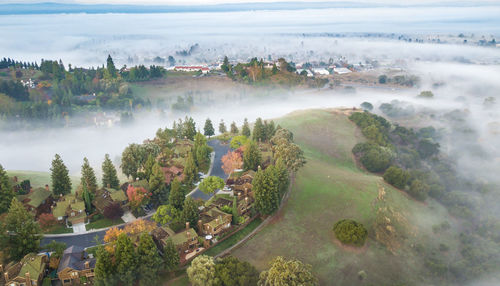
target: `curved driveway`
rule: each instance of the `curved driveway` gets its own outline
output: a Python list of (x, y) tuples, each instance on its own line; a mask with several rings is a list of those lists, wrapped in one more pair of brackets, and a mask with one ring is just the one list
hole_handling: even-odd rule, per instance
[[(47, 244), (54, 240), (58, 242), (66, 243), (68, 247), (74, 245), (80, 246), (85, 248), (97, 245), (95, 242), (96, 236), (99, 241), (102, 241), (105, 234), (107, 230), (96, 231), (96, 232), (77, 234), (72, 234), (50, 237), (44, 237), (41, 242), (42, 246)], [(229, 148), (228, 144), (223, 144), (218, 140), (214, 139), (209, 141), (208, 144), (210, 146), (214, 149), (215, 156), (212, 169), (209, 175), (221, 177), (225, 180), (228, 176), (224, 172), (222, 168), (222, 163), (221, 158), (228, 152)], [(195, 199), (201, 199), (208, 200), (211, 196), (205, 194), (198, 189), (190, 195)]]

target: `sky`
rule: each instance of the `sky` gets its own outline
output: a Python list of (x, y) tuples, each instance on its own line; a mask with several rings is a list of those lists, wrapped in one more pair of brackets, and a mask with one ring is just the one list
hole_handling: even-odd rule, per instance
[(483, 0), (479, 1), (463, 0), (407, 0), (403, 1), (399, 0), (361, 0), (357, 1), (349, 0), (331, 0), (327, 1), (323, 0), (4, 0), (3, 3), (31, 3), (50, 2), (67, 3), (90, 4), (140, 4), (145, 5), (149, 4), (164, 5), (208, 5), (234, 3), (262, 3), (285, 2), (361, 2), (372, 3), (405, 5), (424, 4), (453, 3), (463, 3), (468, 4), (477, 2), (486, 3), (498, 3), (498, 0)]

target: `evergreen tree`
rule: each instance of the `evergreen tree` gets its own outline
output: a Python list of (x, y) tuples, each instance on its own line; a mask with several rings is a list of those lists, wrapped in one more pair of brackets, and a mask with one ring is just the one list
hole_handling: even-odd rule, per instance
[(105, 157), (102, 167), (103, 176), (102, 181), (103, 187), (109, 187), (114, 189), (118, 189), (119, 187), (119, 181), (117, 176), (117, 172), (115, 167), (110, 159), (109, 154), (106, 154)]
[(150, 154), (149, 153), (148, 158), (145, 163), (144, 170), (146, 180), (150, 181), (150, 177), (153, 171), (153, 166), (155, 165), (155, 161), (152, 155)]
[(199, 219), (199, 212), (197, 203), (190, 197), (189, 197), (185, 199), (183, 208), (182, 212), (182, 216), (185, 222), (189, 222), (191, 226), (195, 229), (197, 229), (197, 223)]
[(245, 137), (250, 138), (251, 134), (251, 132), (247, 118), (246, 119), (245, 117), (244, 122), (242, 129), (242, 135), (247, 136)]
[(95, 194), (96, 191), (98, 187), (96, 178), (95, 173), (93, 169), (90, 165), (88, 160), (85, 156), (84, 160), (84, 164), (82, 165), (81, 172), (82, 177), (81, 180), (81, 184), (87, 187), (87, 190), (93, 194)]
[(193, 118), (191, 117), (188, 118), (187, 115), (183, 124), (182, 133), (183, 137), (184, 137), (190, 140), (194, 140), (194, 136), (195, 136), (197, 132), (196, 129), (196, 125)]
[(14, 191), (10, 183), (9, 177), (8, 176), (2, 165), (0, 163), (0, 214), (1, 214), (7, 211), (15, 195)]
[(162, 260), (158, 253), (157, 248), (150, 234), (146, 233), (142, 233), (140, 237), (139, 244), (137, 248), (138, 263), (138, 267), (139, 279), (140, 285), (156, 285), (158, 281), (160, 269), (162, 268)]
[(214, 128), (210, 119), (208, 117), (205, 122), (204, 129), (204, 135), (209, 137), (209, 138), (215, 134), (214, 132), (215, 132)]
[(152, 192), (152, 196), (151, 200), (155, 206), (166, 203), (167, 199), (167, 189), (165, 183), (165, 176), (163, 172), (161, 167), (157, 161), (152, 168), (152, 172), (150, 176), (149, 183), (150, 191)]
[(176, 177), (171, 184), (169, 198), (169, 204), (173, 206), (175, 208), (179, 210), (181, 210), (183, 207), (185, 196), (179, 181)]
[(256, 210), (260, 213), (264, 215), (269, 215), (276, 211), (279, 205), (279, 201), (277, 185), (273, 170), (269, 168), (263, 170), (259, 168), (252, 182), (252, 188), (254, 192), (255, 196), (255, 204)]
[(92, 211), (92, 202), (93, 196), (90, 192), (87, 187), (87, 184), (82, 184), (83, 192), (82, 197), (84, 201), (86, 210), (89, 213), (93, 212)]
[(173, 271), (178, 267), (180, 260), (179, 254), (171, 238), (170, 238), (166, 241), (166, 245), (164, 246), (163, 253), (163, 261), (164, 269), (169, 272)]
[(183, 172), (185, 176), (184, 180), (186, 184), (191, 184), (196, 179), (198, 172), (193, 153), (191, 152), (190, 151), (186, 160), (186, 164)]
[(117, 269), (117, 273), (123, 285), (133, 286), (137, 277), (137, 266), (136, 254), (134, 250), (134, 246), (132, 243), (130, 238), (124, 233), (119, 235), (115, 245), (115, 251), (114, 256)]
[(69, 176), (68, 169), (64, 164), (60, 156), (56, 154), (54, 159), (52, 162), (51, 172), (51, 176), (53, 191), (54, 195), (63, 195), (67, 194), (71, 192), (72, 185)]
[(237, 201), (237, 197), (235, 196), (233, 196), (232, 213), (232, 223), (234, 224), (238, 224), (239, 220), (238, 206)]
[(257, 170), (258, 167), (261, 163), (261, 156), (259, 148), (257, 144), (253, 141), (249, 141), (249, 142), (246, 146), (243, 156), (243, 166), (245, 170)]
[(17, 261), (26, 255), (26, 254), (39, 251), (40, 241), (42, 237), (40, 234), (41, 230), (33, 215), (27, 211), (23, 204), (16, 199), (18, 198), (13, 198), (10, 207), (1, 227), (0, 238), (0, 249), (5, 250), (9, 255), (10, 259)]
[(223, 65), (222, 63), (221, 68), (225, 73), (229, 72), (230, 68), (230, 66), (229, 61), (227, 56), (225, 56), (223, 60)]
[(223, 120), (222, 118), (219, 124), (219, 131), (222, 135), (223, 134), (227, 132), (227, 129), (225, 124)]
[(238, 128), (235, 122), (233, 121), (230, 126), (230, 133), (233, 134), (238, 134), (239, 132)]
[(97, 252), (97, 259), (94, 272), (95, 273), (94, 282), (94, 286), (101, 286), (116, 285), (117, 283), (115, 266), (113, 262), (112, 254), (105, 249), (104, 245), (99, 245)]
[(109, 54), (107, 60), (107, 66), (106, 68), (109, 74), (112, 78), (116, 78), (117, 76), (117, 71), (112, 58)]
[(257, 142), (261, 141), (265, 141), (266, 137), (265, 139), (266, 131), (264, 125), (261, 118), (260, 117), (256, 119), (256, 120), (253, 131), (253, 140), (257, 141)]

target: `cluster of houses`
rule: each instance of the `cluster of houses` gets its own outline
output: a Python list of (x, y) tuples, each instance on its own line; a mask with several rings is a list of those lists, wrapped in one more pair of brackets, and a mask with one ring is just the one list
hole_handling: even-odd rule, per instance
[[(4, 266), (0, 264), (0, 273), (2, 273), (0, 280), (0, 285), (17, 286), (31, 286), (42, 285), (44, 277), (57, 277), (63, 286), (70, 285), (85, 285), (91, 282), (94, 276), (94, 271), (96, 262), (96, 258), (91, 254), (87, 253), (83, 248), (76, 246), (72, 246), (64, 250), (60, 258), (55, 255), (48, 253), (42, 253), (38, 254), (32, 253), (26, 255), (18, 262), (12, 262)], [(51, 267), (56, 270), (50, 271)]]

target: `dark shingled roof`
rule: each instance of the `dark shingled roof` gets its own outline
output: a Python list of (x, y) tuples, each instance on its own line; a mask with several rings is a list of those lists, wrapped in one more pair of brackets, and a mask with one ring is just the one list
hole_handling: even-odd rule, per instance
[(88, 261), (90, 268), (95, 268), (96, 258), (89, 258), (82, 247), (76, 246), (71, 246), (64, 251), (58, 267), (58, 273), (68, 267), (77, 270), (85, 270), (85, 262)]

